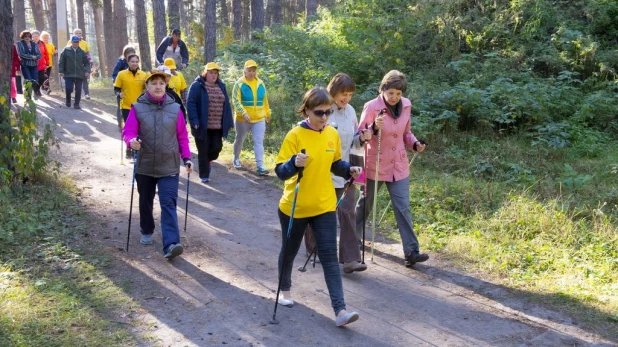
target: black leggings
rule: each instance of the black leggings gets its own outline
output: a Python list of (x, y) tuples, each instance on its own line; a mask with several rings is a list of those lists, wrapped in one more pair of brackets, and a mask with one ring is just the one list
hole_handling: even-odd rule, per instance
[(199, 174), (199, 178), (209, 178), (211, 169), (210, 162), (218, 158), (223, 146), (222, 137), (222, 129), (208, 129), (206, 139), (201, 139), (195, 138), (195, 141), (198, 152)]

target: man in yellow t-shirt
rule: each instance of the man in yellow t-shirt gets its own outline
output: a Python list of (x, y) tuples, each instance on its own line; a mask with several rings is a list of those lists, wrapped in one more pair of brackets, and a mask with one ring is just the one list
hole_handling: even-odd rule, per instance
[[(79, 43), (79, 47), (85, 52), (89, 62), (93, 62), (91, 56), (89, 52), (89, 46), (87, 42), (83, 39), (83, 34), (81, 29), (77, 28), (73, 30), (73, 35), (78, 36), (80, 39)], [(87, 78), (83, 80), (83, 84), (84, 98), (88, 100), (90, 99), (89, 92), (89, 78)], [(71, 46), (71, 41), (68, 41), (66, 47)]]

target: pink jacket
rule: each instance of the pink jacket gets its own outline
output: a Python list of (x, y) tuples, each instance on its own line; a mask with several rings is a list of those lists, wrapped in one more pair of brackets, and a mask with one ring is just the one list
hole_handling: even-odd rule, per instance
[[(408, 158), (406, 148), (412, 149), (417, 139), (411, 131), (411, 100), (402, 97), (403, 108), (402, 113), (398, 119), (395, 119), (387, 112), (381, 133), (380, 154), (380, 163), (378, 180), (389, 182), (398, 181), (409, 176)], [(366, 103), (362, 111), (359, 129), (365, 129), (365, 124), (371, 128), (372, 125), (380, 110), (387, 109), (381, 93), (377, 98)], [(375, 180), (378, 139), (378, 135), (373, 135), (371, 140), (367, 143), (365, 165), (366, 174), (369, 179)]]

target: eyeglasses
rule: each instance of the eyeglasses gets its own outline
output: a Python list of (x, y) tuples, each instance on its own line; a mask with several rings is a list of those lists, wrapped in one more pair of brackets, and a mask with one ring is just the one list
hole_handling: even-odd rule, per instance
[(331, 115), (334, 111), (331, 109), (329, 109), (325, 111), (319, 110), (314, 110), (312, 111), (315, 116), (320, 117), (327, 116), (327, 117)]

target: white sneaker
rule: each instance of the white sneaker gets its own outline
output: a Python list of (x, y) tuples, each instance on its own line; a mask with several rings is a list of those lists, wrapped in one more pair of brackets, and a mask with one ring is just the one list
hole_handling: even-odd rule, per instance
[(280, 295), (278, 299), (278, 304), (284, 306), (291, 307), (289, 308), (293, 307), (294, 303), (294, 300), (289, 295), (290, 299), (285, 299), (284, 300), (283, 295)]
[(339, 327), (346, 325), (355, 321), (358, 320), (359, 316), (360, 315), (356, 312), (349, 312), (349, 313), (344, 310), (343, 309), (336, 317), (336, 325)]
[(86, 93), (85, 98), (86, 100), (90, 100), (90, 96), (87, 94)]
[(233, 166), (237, 169), (241, 169), (242, 167), (241, 163), (239, 159), (240, 158), (235, 158), (233, 161)]

